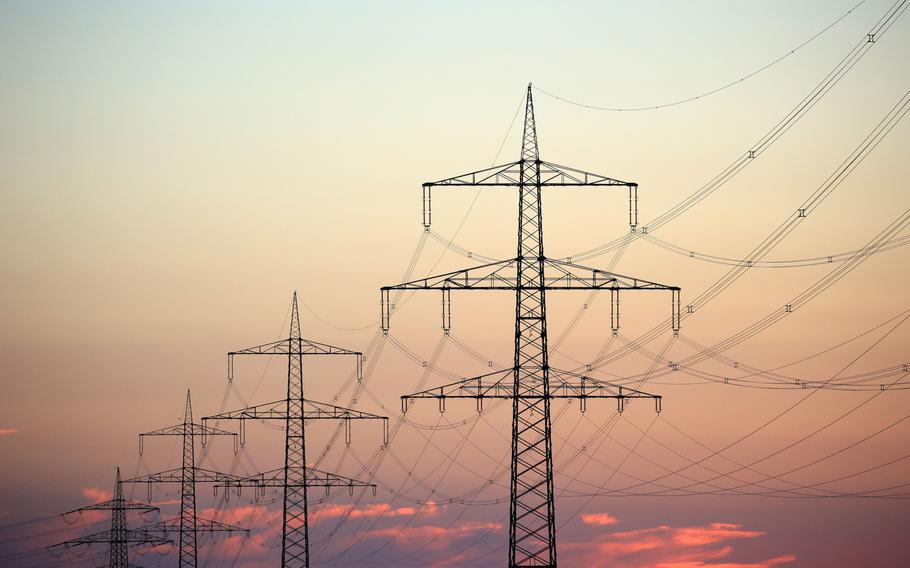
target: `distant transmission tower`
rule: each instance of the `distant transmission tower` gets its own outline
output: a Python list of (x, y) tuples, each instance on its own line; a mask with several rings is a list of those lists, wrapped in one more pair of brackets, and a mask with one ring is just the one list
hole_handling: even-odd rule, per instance
[(141, 530), (166, 535), (177, 532), (179, 536), (179, 568), (197, 568), (197, 534), (220, 532), (249, 534), (249, 530), (212, 520), (197, 517), (196, 508), (195, 486), (197, 482), (224, 483), (237, 477), (197, 467), (195, 463), (195, 437), (201, 437), (204, 445), (207, 436), (234, 436), (236, 449), (236, 434), (226, 431), (194, 423), (193, 419), (190, 392), (187, 390), (184, 419), (180, 424), (144, 433), (139, 435), (139, 453), (143, 454), (143, 437), (148, 436), (182, 436), (182, 467), (129, 479), (123, 483), (148, 483), (148, 500), (151, 501), (151, 484), (156, 483), (181, 483), (180, 517), (166, 520), (144, 528)]
[(624, 290), (663, 290), (672, 292), (672, 328), (679, 331), (679, 288), (633, 278), (546, 257), (544, 253), (541, 188), (559, 186), (624, 186), (629, 188), (629, 221), (634, 230), (637, 224), (637, 184), (542, 161), (539, 157), (532, 97), (529, 84), (520, 160), (423, 185), (424, 227), (430, 229), (430, 190), (435, 186), (514, 186), (519, 192), (517, 257), (510, 259), (382, 288), (381, 327), (387, 332), (393, 307), (390, 303), (390, 290), (442, 290), (443, 331), (448, 332), (451, 324), (450, 290), (511, 290), (516, 296), (513, 368), (472, 378), (401, 397), (404, 412), (410, 399), (436, 398), (442, 411), (446, 398), (473, 398), (481, 411), (484, 398), (512, 400), (512, 428), (508, 567), (556, 567), (556, 559), (550, 399), (577, 397), (583, 410), (588, 398), (616, 398), (621, 412), (627, 398), (652, 398), (659, 413), (661, 397), (550, 367), (548, 359), (546, 305), (546, 290), (609, 290), (611, 295), (611, 325), (615, 334), (619, 327), (619, 291)]
[(297, 298), (296, 291), (293, 296), (289, 337), (274, 342), (229, 353), (229, 380), (233, 380), (233, 357), (239, 355), (278, 355), (287, 357), (287, 396), (282, 400), (207, 417), (202, 420), (240, 420), (240, 444), (245, 442), (244, 425), (247, 419), (284, 421), (286, 430), (285, 461), (283, 468), (250, 476), (240, 480), (229, 481), (223, 485), (253, 486), (258, 488), (284, 487), (281, 567), (286, 568), (309, 567), (309, 547), (307, 489), (314, 486), (329, 487), (343, 486), (347, 488), (373, 486), (355, 480), (309, 468), (306, 461), (305, 442), (305, 420), (345, 420), (346, 442), (350, 444), (351, 434), (350, 421), (357, 419), (383, 420), (385, 444), (388, 439), (388, 418), (356, 410), (304, 399), (303, 356), (347, 355), (356, 357), (356, 370), (359, 380), (362, 367), (362, 353), (301, 338)]
[(91, 511), (104, 510), (111, 511), (111, 526), (110, 530), (97, 533), (69, 540), (49, 547), (51, 549), (69, 548), (79, 546), (103, 543), (109, 544), (110, 550), (108, 568), (129, 568), (128, 550), (130, 546), (143, 545), (155, 545), (171, 544), (171, 540), (167, 538), (145, 530), (130, 530), (127, 526), (127, 511), (148, 512), (158, 511), (157, 507), (124, 499), (119, 466), (118, 466), (116, 474), (115, 488), (113, 499), (73, 510), (63, 514), (64, 518), (68, 515)]

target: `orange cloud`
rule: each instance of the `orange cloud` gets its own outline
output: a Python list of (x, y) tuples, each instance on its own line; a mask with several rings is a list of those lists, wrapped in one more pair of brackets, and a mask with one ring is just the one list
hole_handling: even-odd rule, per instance
[(315, 510), (317, 514), (316, 520), (322, 520), (340, 517), (348, 514), (352, 518), (369, 518), (380, 517), (389, 518), (418, 515), (425, 516), (435, 516), (441, 511), (435, 502), (429, 502), (420, 507), (406, 507), (392, 508), (389, 503), (379, 503), (356, 509), (353, 505), (341, 505), (331, 504), (320, 507)]
[(604, 526), (616, 524), (619, 522), (616, 518), (609, 514), (604, 512), (605, 513), (582, 514), (581, 517), (582, 521), (586, 524)]
[[(572, 558), (571, 563), (596, 568), (700, 568), (768, 568), (794, 562), (795, 555), (782, 555), (755, 562), (734, 562), (729, 560), (734, 551), (731, 543), (737, 540), (758, 538), (764, 536), (764, 532), (744, 529), (741, 525), (729, 523), (712, 523), (704, 526), (675, 527), (663, 525), (657, 527), (607, 533), (592, 542), (575, 542), (566, 544), (568, 555)], [(607, 525), (619, 521), (608, 515), (601, 519), (596, 515), (582, 515), (582, 521), (591, 525)]]
[(82, 488), (82, 492), (83, 496), (90, 500), (94, 503), (106, 501), (112, 499), (112, 494), (111, 492), (96, 488)]
[(220, 508), (208, 508), (197, 513), (202, 517), (252, 530), (267, 528), (281, 527), (282, 512), (280, 508), (270, 509), (265, 505), (238, 505), (236, 506), (227, 506)]
[(369, 538), (377, 538), (382, 537), (389, 538), (400, 544), (409, 544), (415, 542), (423, 542), (432, 541), (431, 549), (447, 548), (452, 541), (478, 531), (497, 531), (502, 529), (502, 525), (498, 523), (469, 521), (459, 525), (446, 527), (430, 525), (411, 527), (391, 527), (369, 531), (364, 537)]
[(10, 435), (16, 433), (20, 432), (19, 431), (18, 429), (8, 428), (0, 428), (0, 436), (6, 435)]
[(687, 527), (676, 530), (673, 536), (674, 541), (679, 544), (693, 546), (711, 544), (727, 540), (741, 538), (755, 538), (765, 535), (763, 532), (741, 530), (740, 525), (721, 523), (713, 523), (705, 527)]

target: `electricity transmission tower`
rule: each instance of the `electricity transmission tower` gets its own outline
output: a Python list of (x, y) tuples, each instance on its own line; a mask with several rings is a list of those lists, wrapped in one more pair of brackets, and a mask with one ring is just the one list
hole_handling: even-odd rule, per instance
[(550, 400), (562, 398), (578, 398), (582, 409), (590, 398), (614, 398), (621, 412), (627, 399), (652, 398), (659, 413), (661, 397), (549, 366), (547, 339), (546, 294), (548, 290), (609, 290), (611, 295), (611, 325), (615, 334), (619, 327), (619, 292), (626, 290), (660, 290), (672, 292), (672, 330), (679, 331), (679, 288), (548, 258), (544, 254), (541, 195), (543, 187), (580, 186), (620, 186), (629, 188), (629, 220), (633, 230), (637, 224), (637, 184), (542, 161), (539, 156), (532, 95), (528, 85), (525, 118), (520, 160), (507, 164), (423, 184), (424, 227), (430, 229), (430, 190), (436, 186), (517, 186), (519, 196), (517, 254), (515, 258), (381, 288), (381, 327), (387, 332), (393, 307), (390, 303), (390, 290), (442, 290), (443, 331), (448, 332), (451, 324), (450, 290), (507, 290), (515, 292), (514, 366), (510, 369), (471, 378), (402, 397), (402, 407), (405, 412), (411, 399), (436, 398), (442, 411), (447, 398), (475, 398), (479, 412), (485, 399), (510, 399), (512, 403), (512, 426), (509, 543), (509, 567), (541, 566), (556, 567), (556, 559)]
[(148, 483), (148, 500), (151, 501), (151, 487), (153, 483), (181, 483), (180, 517), (162, 521), (141, 530), (167, 535), (174, 532), (179, 533), (179, 568), (197, 568), (197, 534), (218, 532), (227, 533), (242, 533), (249, 534), (249, 530), (212, 520), (196, 517), (196, 494), (195, 490), (197, 482), (221, 483), (237, 477), (197, 467), (195, 463), (195, 437), (201, 437), (204, 445), (207, 436), (234, 436), (236, 453), (236, 434), (226, 431), (194, 423), (193, 418), (190, 393), (188, 389), (186, 398), (184, 420), (180, 424), (144, 433), (139, 435), (139, 454), (143, 454), (143, 437), (148, 436), (182, 436), (182, 467), (128, 479), (123, 483)]
[(50, 549), (69, 548), (78, 546), (104, 543), (109, 544), (110, 550), (108, 568), (129, 568), (128, 551), (129, 546), (144, 545), (155, 545), (171, 544), (171, 540), (144, 529), (136, 530), (127, 529), (127, 511), (148, 512), (158, 511), (157, 507), (124, 499), (120, 471), (118, 466), (116, 474), (115, 488), (113, 499), (73, 510), (63, 514), (64, 518), (68, 515), (92, 511), (104, 510), (111, 511), (111, 526), (110, 530), (72, 539), (49, 547)]
[(346, 443), (351, 441), (351, 419), (383, 420), (384, 444), (388, 439), (388, 418), (364, 412), (305, 399), (303, 385), (303, 356), (354, 356), (356, 360), (356, 372), (359, 381), (362, 367), (362, 353), (301, 338), (297, 298), (296, 291), (293, 296), (289, 337), (274, 342), (229, 353), (229, 380), (233, 380), (233, 357), (240, 355), (275, 355), (287, 357), (287, 398), (278, 401), (206, 417), (202, 420), (239, 420), (240, 442), (245, 443), (244, 423), (246, 419), (265, 420), (282, 420), (285, 425), (285, 459), (283, 468), (246, 477), (240, 480), (229, 480), (223, 485), (250, 486), (262, 489), (266, 487), (283, 487), (283, 503), (282, 552), (281, 564), (283, 568), (309, 567), (309, 546), (307, 488), (316, 486), (329, 488), (339, 486), (348, 487), (352, 492), (354, 487), (375, 487), (370, 484), (309, 468), (306, 461), (305, 440), (305, 425), (307, 420), (320, 420), (329, 419), (345, 421)]

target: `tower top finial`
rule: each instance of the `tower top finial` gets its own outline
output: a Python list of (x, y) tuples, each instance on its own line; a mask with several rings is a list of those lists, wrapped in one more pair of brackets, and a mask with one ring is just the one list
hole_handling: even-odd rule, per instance
[(535, 161), (539, 159), (539, 155), (533, 104), (532, 91), (532, 84), (529, 82), (527, 89), (526, 107), (522, 147), (521, 159)]
[(123, 501), (123, 492), (122, 488), (121, 475), (119, 465), (116, 470), (115, 488), (113, 498), (114, 501)]
[(188, 388), (186, 398), (185, 411), (184, 424), (191, 424), (193, 419), (192, 416), (191, 398), (190, 391)]
[(293, 294), (290, 329), (290, 338), (297, 339), (301, 337), (300, 324), (298, 306), (297, 291), (295, 290)]

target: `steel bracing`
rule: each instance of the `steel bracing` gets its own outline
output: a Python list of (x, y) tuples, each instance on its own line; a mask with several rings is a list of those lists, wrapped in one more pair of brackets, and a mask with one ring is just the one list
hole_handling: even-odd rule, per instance
[(143, 528), (144, 531), (166, 535), (177, 532), (179, 540), (179, 551), (178, 564), (179, 568), (197, 568), (197, 533), (211, 533), (216, 532), (249, 534), (248, 530), (209, 519), (199, 518), (196, 513), (196, 482), (224, 482), (237, 477), (230, 475), (195, 467), (195, 438), (202, 437), (203, 441), (210, 436), (233, 436), (235, 440), (235, 452), (237, 434), (199, 424), (194, 423), (189, 389), (186, 396), (184, 418), (181, 424), (139, 434), (139, 453), (143, 453), (143, 441), (145, 436), (180, 436), (182, 440), (182, 467), (128, 479), (123, 483), (147, 483), (149, 493), (148, 499), (151, 500), (151, 485), (155, 483), (181, 483), (181, 496), (179, 517), (163, 521)]
[(73, 514), (80, 514), (87, 511), (96, 511), (103, 510), (111, 512), (111, 526), (110, 530), (92, 534), (65, 541), (50, 547), (51, 549), (68, 548), (86, 545), (99, 544), (109, 544), (108, 568), (126, 568), (130, 567), (128, 553), (130, 546), (147, 545), (155, 546), (173, 543), (169, 538), (144, 529), (134, 530), (129, 529), (127, 523), (127, 511), (145, 513), (158, 511), (157, 507), (125, 499), (123, 493), (119, 466), (116, 472), (116, 477), (113, 498), (109, 500), (73, 510), (63, 514), (64, 518)]
[(229, 379), (233, 378), (233, 357), (245, 355), (275, 355), (287, 357), (287, 397), (282, 400), (207, 417), (203, 420), (238, 420), (240, 424), (241, 444), (245, 443), (244, 426), (246, 419), (267, 420), (284, 420), (286, 433), (284, 468), (238, 479), (226, 480), (220, 485), (228, 487), (282, 487), (284, 492), (281, 566), (285, 568), (310, 567), (307, 492), (308, 487), (367, 487), (371, 485), (308, 468), (306, 460), (305, 425), (306, 420), (325, 419), (345, 420), (346, 440), (350, 443), (350, 421), (357, 419), (382, 420), (384, 428), (384, 442), (387, 441), (388, 426), (386, 417), (328, 404), (311, 401), (304, 399), (303, 357), (332, 355), (355, 356), (359, 378), (362, 366), (362, 353), (304, 339), (301, 335), (296, 291), (293, 296), (289, 337), (275, 342), (229, 353)]
[(611, 296), (612, 327), (615, 333), (619, 326), (619, 292), (630, 290), (658, 290), (671, 292), (672, 328), (677, 332), (679, 321), (679, 288), (548, 258), (544, 254), (541, 196), (543, 187), (574, 186), (620, 186), (629, 188), (629, 221), (633, 228), (637, 225), (637, 184), (554, 164), (540, 160), (532, 96), (528, 85), (521, 152), (519, 161), (423, 184), (424, 227), (430, 229), (431, 188), (438, 186), (509, 186), (519, 188), (517, 254), (515, 258), (381, 288), (381, 327), (387, 332), (391, 316), (390, 291), (395, 290), (442, 290), (443, 328), (447, 333), (451, 325), (450, 290), (506, 290), (515, 292), (514, 368), (465, 380), (401, 397), (404, 411), (412, 399), (437, 398), (442, 411), (446, 398), (474, 398), (480, 411), (485, 398), (504, 398), (512, 400), (512, 430), (508, 567), (557, 566), (554, 503), (550, 400), (557, 398), (578, 398), (583, 408), (588, 398), (616, 398), (620, 412), (628, 398), (652, 398), (659, 412), (661, 397), (550, 367), (547, 340), (546, 290), (610, 290)]

